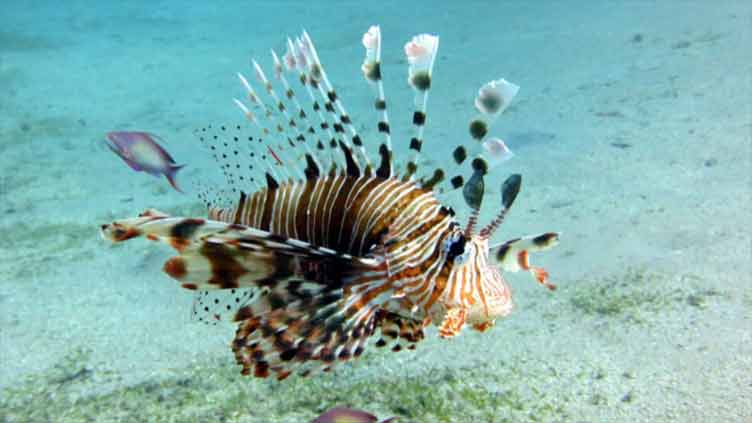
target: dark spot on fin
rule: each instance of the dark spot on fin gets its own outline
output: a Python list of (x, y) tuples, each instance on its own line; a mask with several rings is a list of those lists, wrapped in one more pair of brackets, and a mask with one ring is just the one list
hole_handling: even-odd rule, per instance
[(411, 82), (417, 89), (421, 91), (425, 91), (429, 89), (431, 85), (431, 77), (427, 71), (419, 71), (412, 75)]
[(423, 188), (428, 189), (432, 189), (438, 184), (445, 178), (445, 174), (443, 170), (444, 169), (436, 169), (433, 175), (430, 179), (423, 183)]
[(268, 185), (269, 190), (274, 190), (278, 189), (279, 185), (277, 181), (267, 172), (268, 173), (265, 173), (267, 185)]
[(466, 150), (464, 146), (459, 146), (454, 150), (453, 155), (453, 157), (456, 163), (459, 164), (463, 163), (466, 158), (467, 158), (467, 154)]
[(240, 194), (240, 198), (238, 202), (238, 206), (234, 217), (233, 223), (235, 224), (239, 224), (242, 222), (242, 218), (246, 201), (246, 196), (245, 192), (241, 191)]
[(471, 208), (476, 210), (480, 208), (484, 192), (483, 172), (476, 170), (468, 182), (464, 185), (463, 192), (463, 197), (466, 202)]
[(488, 163), (483, 158), (479, 157), (478, 157), (474, 159), (473, 160), (471, 164), (472, 167), (475, 172), (480, 172), (485, 175), (487, 173), (488, 169)]
[(409, 148), (418, 152), (420, 152), (422, 147), (422, 141), (416, 138), (412, 138), (410, 142), (410, 144)]
[(413, 117), (413, 124), (417, 126), (421, 126), (425, 124), (426, 120), (426, 115), (424, 112), (420, 111), (415, 111)]
[(173, 226), (170, 231), (170, 235), (176, 238), (187, 239), (191, 238), (200, 225), (201, 226), (206, 222), (202, 219), (189, 218), (182, 221)]
[(379, 167), (376, 173), (379, 177), (387, 179), (391, 176), (391, 153), (385, 144), (381, 144), (379, 147), (379, 154), (381, 157), (381, 162)]
[(448, 208), (444, 206), (441, 206), (440, 210), (439, 210), (442, 215), (446, 215), (453, 216), (455, 215), (454, 209), (450, 207)]
[(406, 180), (416, 173), (417, 169), (417, 165), (414, 161), (409, 161), (406, 166), (406, 173), (404, 179)]
[(306, 178), (310, 180), (317, 179), (320, 175), (320, 170), (313, 158), (310, 154), (305, 154), (306, 162), (306, 167), (304, 171)]
[(510, 248), (510, 242), (509, 244), (508, 242), (504, 244), (498, 249), (496, 257), (499, 262), (503, 262)]
[(470, 124), (469, 131), (472, 137), (477, 140), (480, 141), (485, 137), (488, 131), (488, 127), (487, 123), (483, 121), (478, 119), (479, 120), (473, 120)]
[(353, 157), (351, 151), (341, 140), (339, 144), (345, 156), (346, 162), (346, 172), (348, 176), (356, 178), (360, 176), (360, 170)]
[(515, 200), (519, 192), (521, 184), (521, 174), (513, 174), (505, 180), (502, 186), (502, 203), (505, 208), (510, 208), (512, 204)]
[(380, 62), (375, 62), (368, 70), (366, 77), (371, 81), (377, 81), (381, 79), (381, 75)]
[(549, 245), (550, 243), (558, 238), (558, 234), (553, 232), (549, 232), (535, 237), (532, 240), (533, 244), (539, 247), (544, 247)]

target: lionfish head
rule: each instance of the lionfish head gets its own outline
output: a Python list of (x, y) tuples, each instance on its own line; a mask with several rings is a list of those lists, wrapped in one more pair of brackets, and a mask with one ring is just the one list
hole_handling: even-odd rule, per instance
[(500, 213), (479, 231), (475, 230), (484, 192), (483, 176), (486, 170), (484, 166), (478, 166), (472, 177), (468, 180), (463, 189), (463, 197), (471, 209), (471, 213), (464, 231), (459, 229), (447, 245), (448, 254), (453, 257), (454, 263), (463, 266), (460, 273), (465, 280), (460, 285), (465, 287), (459, 297), (470, 296), (462, 301), (470, 304), (467, 319), (467, 323), (478, 325), (491, 324), (496, 318), (508, 315), (513, 309), (510, 289), (501, 272), (495, 256), (491, 254), (490, 238), (500, 225), (519, 192), (522, 177), (517, 174), (508, 177), (502, 187), (502, 207)]
[(478, 273), (472, 277), (477, 281), (477, 287), (474, 291), (474, 297), (467, 316), (467, 322), (475, 325), (491, 323), (497, 318), (506, 316), (512, 311), (514, 306), (511, 297), (511, 291), (499, 268), (490, 255), (489, 240), (480, 236), (472, 236), (468, 245), (476, 257), (477, 265), (473, 271)]

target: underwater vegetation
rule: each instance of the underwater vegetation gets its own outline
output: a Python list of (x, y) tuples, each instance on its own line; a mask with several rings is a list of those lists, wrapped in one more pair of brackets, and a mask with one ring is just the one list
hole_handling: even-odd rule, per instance
[[(76, 350), (67, 358), (44, 374), (29, 378), (25, 382), (3, 391), (0, 401), (0, 421), (142, 421), (299, 422), (310, 421), (330, 408), (344, 405), (367, 409), (378, 415), (399, 416), (399, 422), (447, 422), (466, 421), (489, 422), (548, 421), (566, 419), (565, 399), (546, 397), (545, 393), (518, 389), (516, 382), (509, 382), (509, 388), (495, 388), (498, 377), (515, 381), (519, 379), (542, 380), (548, 375), (534, 373), (514, 365), (496, 376), (479, 367), (452, 369), (434, 369), (424, 374), (369, 378), (333, 377), (296, 379), (295, 383), (261, 382), (248, 383), (238, 377), (233, 366), (215, 366), (203, 364), (185, 369), (168, 378), (97, 393), (96, 385), (102, 378), (88, 361), (89, 355), (83, 350)], [(588, 372), (581, 377), (590, 377)]]
[[(226, 362), (226, 357), (212, 357), (181, 368), (170, 370), (155, 378), (127, 386), (122, 385), (120, 375), (92, 359), (91, 349), (74, 347), (67, 357), (40, 374), (31, 375), (24, 380), (0, 391), (0, 422), (33, 421), (144, 421), (309, 422), (333, 407), (353, 407), (380, 416), (397, 416), (400, 422), (536, 422), (573, 421), (578, 415), (576, 407), (591, 407), (608, 410), (640, 405), (643, 369), (595, 361), (585, 356), (562, 357), (530, 356), (525, 353), (498, 354), (469, 361), (461, 367), (435, 366), (409, 371), (386, 367), (373, 373), (346, 365), (336, 373), (314, 378), (296, 378), (290, 383), (256, 380), (251, 383), (237, 374), (237, 367)], [(557, 313), (543, 316), (561, 327), (572, 325), (569, 319), (585, 316), (601, 320), (624, 320), (647, 327), (689, 307), (701, 314), (708, 306), (731, 299), (727, 293), (707, 287), (701, 278), (690, 275), (672, 275), (633, 267), (623, 274), (588, 280), (566, 281), (565, 286), (573, 287), (559, 291), (563, 297)], [(363, 357), (365, 368), (383, 366), (394, 353), (378, 351)], [(497, 328), (494, 336), (516, 336)]]
[(709, 300), (714, 297), (728, 298), (728, 294), (713, 288), (703, 287), (701, 278), (691, 275), (682, 275), (678, 285), (665, 283), (667, 275), (657, 272), (653, 272), (643, 268), (629, 268), (624, 275), (608, 277), (595, 283), (580, 284), (574, 291), (569, 299), (570, 305), (574, 310), (589, 316), (626, 320), (628, 322), (642, 324), (650, 321), (649, 316), (667, 310), (688, 306), (701, 309), (706, 307)]

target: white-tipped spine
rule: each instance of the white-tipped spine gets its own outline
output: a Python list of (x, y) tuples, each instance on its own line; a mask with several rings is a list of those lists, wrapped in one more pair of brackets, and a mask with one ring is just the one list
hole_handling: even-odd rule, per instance
[[(311, 129), (313, 127), (294, 92), (284, 74), (284, 67), (275, 51), (272, 48), (271, 52), (274, 63), (276, 77), (281, 81), (286, 92), (292, 94), (287, 98), (294, 104), (298, 116), (304, 116), (303, 120)], [(321, 159), (313, 149), (311, 149), (307, 142), (304, 141), (306, 152), (310, 154), (317, 166), (321, 169)]]
[[(295, 44), (289, 37), (287, 40), (288, 50), (295, 62), (294, 66), (302, 80), (307, 81), (310, 76), (307, 73), (307, 59), (305, 59), (305, 54), (301, 51), (300, 40), (296, 40)], [(336, 139), (336, 137), (330, 125), (323, 112), (319, 108), (316, 112), (322, 125), (326, 125), (326, 131), (329, 137), (329, 140)], [(318, 100), (310, 84), (306, 82), (303, 83), (309, 96), (312, 105)], [(341, 167), (343, 162), (336, 159), (341, 156), (330, 151), (330, 164), (335, 164)]]
[[(424, 121), (417, 125), (417, 130), (416, 138), (422, 144), (425, 130), (428, 95), (430, 88), (432, 76), (432, 72), (436, 57), (439, 45), (439, 37), (427, 34), (420, 34), (405, 45), (405, 52), (409, 64), (408, 73), (408, 82), (413, 88), (415, 92), (415, 102), (416, 112), (423, 115)], [(421, 148), (415, 150), (412, 161), (417, 166), (420, 155)], [(412, 181), (416, 176), (414, 173), (409, 176)]]
[[(243, 113), (247, 120), (251, 121), (254, 125), (258, 127), (261, 132), (264, 132), (264, 128), (257, 120), (255, 116), (243, 102), (237, 98), (233, 98), (234, 102)], [(264, 154), (261, 156), (266, 158), (263, 162), (262, 167), (267, 169), (275, 179), (279, 179), (279, 176), (276, 171), (277, 166), (273, 165), (276, 164), (266, 155)], [(253, 160), (258, 165), (262, 162), (253, 144), (248, 147), (254, 151)], [(290, 176), (285, 171), (285, 176), (288, 177)], [(255, 179), (253, 179), (254, 183)]]
[[(258, 79), (265, 87), (267, 92), (278, 107), (280, 113), (284, 116), (285, 122), (282, 126), (291, 143), (294, 150), (298, 150), (297, 155), (305, 154), (309, 154), (313, 157), (315, 157), (308, 144), (304, 141), (297, 141), (301, 136), (304, 138), (297, 126), (289, 124), (292, 120), (285, 107), (279, 107), (284, 105), (280, 98), (274, 89), (273, 86), (266, 76), (263, 70), (255, 60), (251, 61)], [(272, 53), (276, 63), (274, 63), (275, 69), (282, 66), (273, 51)], [(292, 163), (297, 163), (297, 158), (293, 158)], [(289, 89), (289, 85), (285, 85), (285, 89)], [(302, 175), (298, 168), (298, 174)], [(293, 133), (287, 134), (288, 130)], [(302, 143), (302, 149), (299, 147)]]
[[(320, 73), (321, 79), (325, 86), (319, 85), (319, 89), (323, 97), (329, 99), (329, 93), (335, 93), (334, 89), (327, 76), (324, 68), (321, 63), (314, 45), (308, 33), (304, 30), (302, 35), (303, 40), (307, 47), (306, 51), (310, 56), (311, 62), (308, 66), (317, 66)], [(349, 116), (342, 103), (337, 96), (333, 102), (338, 111), (340, 116)], [(359, 148), (360, 154), (369, 168), (371, 166), (369, 157), (365, 149), (365, 145), (361, 144)], [(351, 139), (359, 135), (352, 123), (340, 122), (347, 128), (350, 133)], [(344, 137), (344, 142), (349, 148), (353, 148), (351, 141)]]
[[(276, 166), (273, 161), (269, 160), (266, 167), (272, 172), (272, 176), (278, 179), (277, 175), (275, 174), (274, 169), (279, 169), (285, 179), (290, 178), (291, 174), (288, 171), (288, 167), (292, 169), (296, 169), (299, 175), (303, 173), (294, 165), (296, 157), (288, 157), (287, 148), (277, 143), (277, 150), (275, 153), (284, 158), (282, 166)], [(248, 97), (252, 104), (262, 110), (264, 118), (265, 117), (274, 123), (274, 118), (273, 113), (259, 97), (244, 75), (238, 72), (237, 75), (242, 84), (246, 89)], [(270, 143), (273, 136), (272, 132), (246, 107), (238, 105), (244, 113), (247, 118), (258, 127), (262, 135), (268, 139), (264, 143)], [(266, 152), (257, 152), (268, 159)], [(236, 104), (243, 104), (239, 100), (235, 99)]]
[[(362, 68), (366, 81), (376, 89), (376, 103), (381, 105), (379, 113), (380, 115), (380, 122), (384, 122), (388, 126), (389, 122), (382, 76), (381, 71), (381, 36), (380, 27), (376, 25), (370, 27), (363, 37), (363, 44), (366, 50), (366, 56)], [(391, 153), (392, 149), (391, 138), (391, 133), (385, 130), (384, 135), (384, 139), (387, 150)], [(394, 169), (390, 168), (390, 175)], [(376, 75), (377, 79), (373, 80)], [(392, 166), (391, 160), (389, 165)]]

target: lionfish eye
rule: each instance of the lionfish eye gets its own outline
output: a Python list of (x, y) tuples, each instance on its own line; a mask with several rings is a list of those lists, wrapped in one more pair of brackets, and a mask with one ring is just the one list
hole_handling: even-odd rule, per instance
[(465, 252), (466, 239), (463, 234), (458, 234), (457, 236), (452, 238), (453, 239), (448, 240), (447, 251), (447, 260), (452, 261), (457, 257), (463, 255)]

